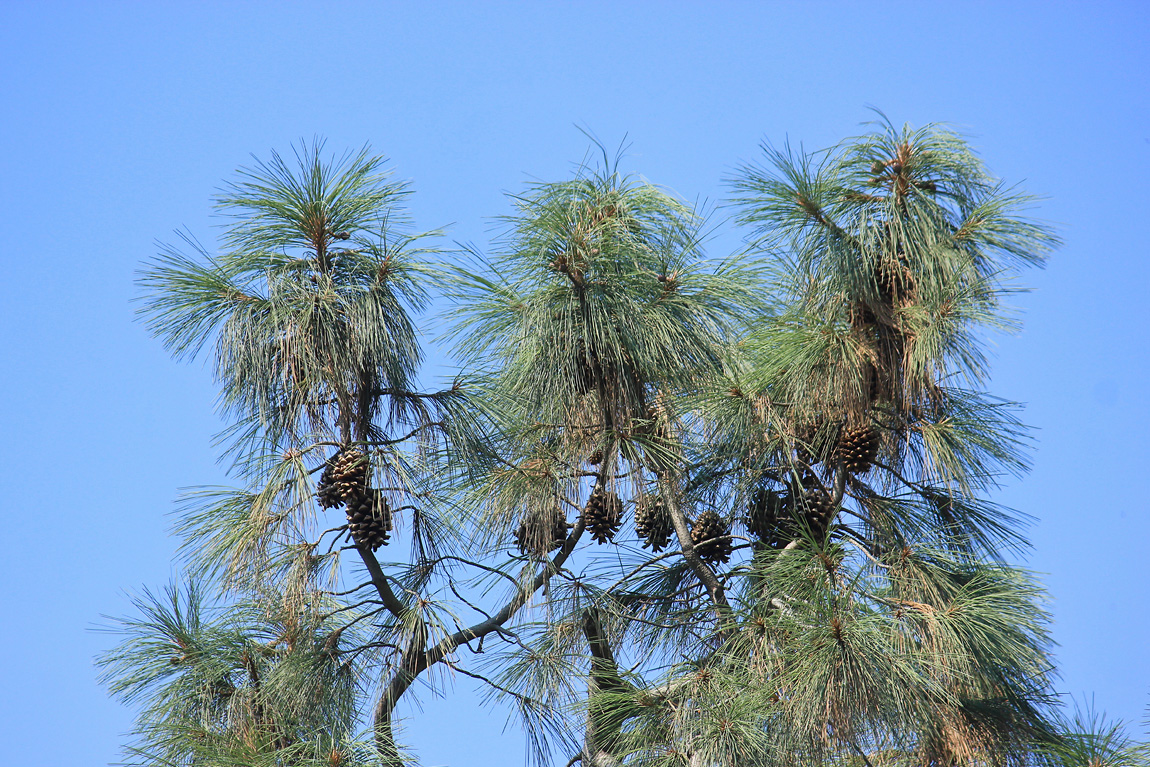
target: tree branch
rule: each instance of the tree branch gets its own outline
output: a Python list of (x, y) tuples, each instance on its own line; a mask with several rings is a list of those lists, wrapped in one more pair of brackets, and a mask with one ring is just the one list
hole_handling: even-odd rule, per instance
[(660, 472), (656, 474), (659, 487), (678, 539), (684, 558), (707, 590), (714, 605), (716, 617), (721, 621), (725, 621), (730, 613), (730, 606), (725, 594), (725, 589), (713, 570), (698, 554), (694, 545), (686, 519), (679, 505), (677, 493), (665, 473)]
[[(502, 626), (522, 608), (533, 594), (548, 583), (551, 577), (558, 573), (577, 545), (586, 526), (582, 514), (561, 549), (529, 583), (520, 585), (515, 595), (494, 615), (472, 626), (458, 631), (444, 638), (428, 650), (422, 651), (423, 644), (415, 645), (416, 639), (426, 640), (425, 633), (417, 631), (398, 669), (376, 702), (373, 713), (376, 746), (385, 767), (403, 767), (394, 738), (392, 715), (396, 704), (420, 673), (444, 659), (462, 645), (493, 632), (503, 632)], [(390, 598), (398, 603), (372, 554), (361, 549), (362, 554), (371, 559)], [(600, 477), (597, 487), (605, 481)], [(401, 609), (408, 610), (400, 604)]]
[(408, 613), (409, 608), (399, 600), (391, 588), (387, 578), (373, 553), (369, 547), (356, 544), (355, 548), (359, 552), (371, 578), (371, 582), (375, 587), (384, 605), (392, 615), (398, 619), (404, 619)]

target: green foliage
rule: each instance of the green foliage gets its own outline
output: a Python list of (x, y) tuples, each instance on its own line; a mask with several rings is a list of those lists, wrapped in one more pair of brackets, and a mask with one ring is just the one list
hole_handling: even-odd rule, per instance
[(365, 686), (354, 664), (341, 658), (340, 644), (356, 644), (358, 629), (330, 620), (337, 603), (322, 598), (305, 604), (270, 593), (222, 606), (207, 603), (201, 587), (193, 581), (182, 591), (172, 585), (161, 596), (147, 592), (134, 602), (139, 617), (120, 621), (115, 630), (124, 636), (120, 644), (102, 658), (103, 676), (113, 694), (130, 703), (143, 703), (137, 729), (138, 742), (128, 748), (129, 764), (194, 765), (283, 764), (286, 758), (293, 764), (366, 764), (370, 761), (356, 734)]
[[(177, 357), (193, 357), (213, 341), (215, 370), (221, 386), (222, 405), (237, 419), (236, 432), (243, 446), (258, 438), (280, 448), (307, 444), (307, 436), (317, 432), (371, 438), (376, 412), (367, 410), (352, 424), (349, 413), (352, 401), (379, 403), (375, 390), (406, 392), (421, 356), (407, 308), (421, 308), (427, 299), (415, 261), (430, 252), (421, 243), (423, 235), (406, 234), (401, 204), (409, 192), (405, 184), (390, 181), (381, 159), (364, 150), (331, 163), (322, 158), (322, 142), (296, 150), (297, 169), (273, 152), (272, 160), (240, 171), (240, 177), (217, 199), (217, 208), (231, 221), (222, 240), (226, 250), (214, 257), (187, 236), (184, 241), (196, 251), (191, 256), (167, 245), (139, 279), (146, 293), (143, 311), (149, 327)], [(400, 410), (404, 401), (396, 397), (392, 405)]]
[(1076, 706), (1072, 715), (1065, 717), (1061, 724), (1063, 736), (1057, 743), (1046, 749), (1052, 764), (1058, 767), (1083, 767), (1087, 765), (1098, 767), (1144, 767), (1150, 763), (1150, 744), (1133, 740), (1127, 732), (1127, 725), (1122, 722), (1109, 720), (1091, 706)]
[[(961, 137), (939, 126), (897, 128), (883, 119), (874, 132), (812, 156), (764, 147), (765, 165), (748, 164), (733, 181), (738, 220), (756, 231), (756, 247), (779, 252), (780, 260), (773, 275), (778, 299), (790, 309), (779, 319), (783, 329), (802, 334), (802, 341), (826, 347), (796, 360), (787, 378), (808, 407), (859, 406), (871, 392), (909, 411), (928, 408), (940, 399), (937, 389), (955, 375), (974, 387), (985, 379), (986, 363), (978, 334), (983, 328), (1008, 329), (1015, 326), (1003, 301), (1019, 265), (1039, 265), (1058, 239), (1046, 228), (1019, 215), (1034, 199), (1008, 190), (992, 177)], [(829, 391), (807, 390), (830, 370), (839, 371), (822, 385), (836, 387)]]

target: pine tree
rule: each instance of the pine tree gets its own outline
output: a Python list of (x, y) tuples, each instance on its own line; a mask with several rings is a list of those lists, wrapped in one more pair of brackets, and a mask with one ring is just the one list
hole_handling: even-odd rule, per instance
[[(1040, 587), (1004, 557), (1025, 545), (1013, 514), (988, 499), (1002, 473), (1025, 471), (1025, 432), (1014, 407), (987, 394), (982, 333), (1016, 327), (1005, 301), (1018, 268), (1041, 263), (1055, 236), (1021, 214), (1030, 201), (993, 180), (962, 138), (939, 126), (899, 129), (883, 121), (873, 132), (816, 155), (771, 149), (733, 178), (735, 218), (753, 232), (748, 250), (722, 262), (706, 261), (701, 215), (666, 192), (624, 174), (607, 154), (565, 182), (534, 184), (516, 198), (493, 252), (441, 270), (418, 263), (433, 254), (406, 228), (401, 205), (407, 191), (366, 151), (329, 164), (317, 144), (246, 171), (218, 200), (232, 220), (220, 256), (167, 249), (143, 276), (148, 323), (179, 357), (213, 346), (240, 490), (202, 490), (187, 498), (181, 530), (196, 580), (162, 598), (145, 597), (104, 664), (111, 690), (144, 706), (132, 752), (141, 764), (398, 764), (404, 759), (391, 727), (395, 707), (420, 677), (443, 690), (441, 670), (473, 677), (521, 713), (535, 760), (607, 765), (1031, 764), (1085, 749), (1054, 716), (1049, 636)], [(433, 281), (454, 300), (451, 331), (466, 375), (444, 393), (411, 390), (420, 355), (412, 318)], [(407, 561), (382, 562), (394, 538), (412, 544)], [(367, 578), (338, 560), (343, 549), (354, 553)], [(324, 509), (342, 509), (347, 521), (323, 522)]]

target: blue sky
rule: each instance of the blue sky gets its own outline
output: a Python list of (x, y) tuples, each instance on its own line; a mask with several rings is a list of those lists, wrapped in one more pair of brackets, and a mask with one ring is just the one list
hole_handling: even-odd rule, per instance
[[(505, 196), (531, 179), (562, 180), (588, 148), (581, 125), (610, 145), (631, 141), (624, 167), (691, 200), (721, 201), (726, 177), (766, 141), (822, 148), (858, 131), (873, 104), (897, 123), (947, 122), (966, 132), (996, 175), (1046, 199), (1034, 215), (1054, 224), (1066, 242), (1045, 270), (1024, 276), (1034, 292), (1018, 297), (1026, 329), (1015, 337), (995, 338), (994, 394), (1028, 403), (1024, 419), (1035, 428), (1034, 472), (1003, 490), (998, 499), (1035, 517), (1028, 566), (1042, 573), (1050, 593), (1063, 690), (1125, 720), (1143, 720), (1150, 697), (1150, 594), (1147, 589), (1150, 516), (1142, 499), (1150, 441), (1149, 263), (1143, 228), (1150, 202), (1150, 3), (543, 3), (40, 3), (0, 2), (0, 142), (0, 256), (3, 266), (0, 479), (7, 533), (0, 639), (0, 728), (12, 763), (74, 765), (114, 762), (131, 716), (97, 686), (91, 658), (113, 641), (92, 627), (129, 607), (125, 592), (166, 582), (174, 572), (169, 512), (179, 487), (223, 481), (211, 442), (218, 429), (210, 370), (174, 363), (133, 317), (133, 273), (180, 226), (211, 244), (216, 234), (210, 199), (238, 166), (319, 134), (336, 151), (369, 143), (415, 186), (412, 211), (420, 228), (449, 226), (449, 238), (487, 247), (493, 217), (509, 211)], [(517, 763), (523, 740), (496, 710), (474, 713), (470, 686), (460, 680), (456, 697), (412, 710), (407, 733), (428, 766)], [(733, 252), (739, 235), (718, 219), (712, 254)], [(451, 372), (442, 357), (431, 357), (427, 379)]]

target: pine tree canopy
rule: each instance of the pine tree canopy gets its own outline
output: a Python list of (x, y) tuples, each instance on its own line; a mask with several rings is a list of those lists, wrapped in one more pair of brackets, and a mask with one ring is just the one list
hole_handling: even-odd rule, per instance
[[(1147, 764), (1146, 751), (1100, 717), (1066, 718), (1057, 701), (1046, 598), (1036, 578), (1009, 562), (1025, 546), (1020, 515), (992, 501), (1001, 476), (1026, 472), (1028, 439), (1017, 406), (987, 392), (986, 335), (1019, 327), (1007, 302), (1022, 269), (1042, 264), (1058, 237), (1025, 214), (1034, 201), (992, 177), (964, 138), (940, 125), (898, 128), (883, 119), (868, 133), (816, 154), (764, 146), (760, 159), (735, 171), (723, 210), (748, 233), (742, 251), (720, 260), (706, 255), (707, 215), (639, 177), (625, 175), (607, 152), (563, 181), (532, 184), (514, 197), (490, 252), (445, 250), (436, 232), (415, 233), (404, 208), (410, 192), (368, 148), (332, 159), (320, 141), (241, 169), (216, 200), (226, 223), (216, 251), (185, 237), (144, 267), (142, 318), (177, 358), (210, 357), (228, 424), (222, 437), (238, 486), (198, 488), (182, 497), (178, 525), (188, 580), (145, 595), (119, 625), (120, 643), (100, 660), (109, 691), (140, 710), (127, 761), (141, 765), (398, 765), (410, 761), (394, 726), (397, 706), (424, 693), (450, 694), (454, 679), (472, 678), (523, 722), (531, 763), (680, 767)], [(464, 374), (443, 391), (418, 391), (421, 314), (433, 300), (445, 305), (442, 322)]]

